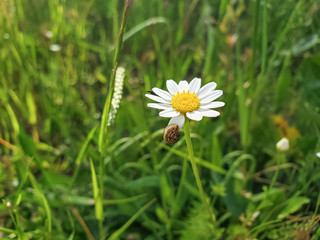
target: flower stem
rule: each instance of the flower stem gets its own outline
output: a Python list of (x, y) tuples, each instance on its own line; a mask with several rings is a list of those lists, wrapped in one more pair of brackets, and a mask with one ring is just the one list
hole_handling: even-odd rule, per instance
[(105, 165), (103, 159), (106, 153), (107, 145), (108, 128), (107, 124), (109, 119), (109, 114), (111, 106), (113, 91), (114, 93), (115, 78), (116, 70), (118, 66), (118, 61), (122, 43), (123, 39), (123, 35), (129, 7), (130, 0), (126, 0), (123, 11), (120, 30), (114, 56), (113, 64), (113, 68), (111, 74), (107, 96), (103, 110), (99, 133), (98, 147), (100, 154), (100, 164), (99, 169), (100, 181), (99, 188), (100, 186), (99, 192), (101, 201), (95, 205), (101, 204), (100, 208), (102, 212), (101, 214), (102, 216), (99, 220), (99, 229), (100, 239), (104, 239), (103, 235), (103, 230), (104, 212), (102, 203), (104, 199), (104, 169)]
[(285, 162), (285, 154), (283, 152), (279, 152), (278, 150), (278, 152), (275, 159), (276, 161), (276, 167), (277, 165), (276, 171), (271, 181), (271, 184), (269, 186), (269, 190), (270, 190), (274, 187), (279, 174), (280, 167), (279, 169), (279, 167), (281, 160), (284, 164)]
[(204, 204), (207, 209), (211, 221), (214, 227), (215, 222), (215, 218), (213, 214), (212, 210), (208, 202), (207, 201), (201, 182), (200, 178), (199, 173), (194, 155), (192, 143), (190, 133), (190, 124), (188, 119), (187, 118), (184, 125), (184, 129), (185, 135), (188, 151), (190, 158), (195, 179), (202, 198)]

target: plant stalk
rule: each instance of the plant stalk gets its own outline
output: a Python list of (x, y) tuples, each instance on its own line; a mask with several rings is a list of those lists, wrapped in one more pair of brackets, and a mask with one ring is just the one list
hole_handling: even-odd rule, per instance
[(192, 167), (195, 179), (202, 198), (204, 204), (207, 209), (208, 213), (211, 221), (214, 227), (215, 224), (215, 218), (213, 214), (212, 210), (208, 202), (207, 201), (201, 182), (200, 178), (199, 173), (194, 155), (193, 147), (190, 134), (190, 124), (188, 119), (187, 118), (184, 125), (184, 129), (185, 135), (188, 151), (188, 153), (190, 157)]
[[(106, 152), (106, 142), (108, 131), (107, 133), (108, 128), (106, 123), (108, 122), (109, 114), (111, 106), (112, 97), (114, 89), (115, 81), (115, 74), (118, 64), (119, 54), (121, 49), (123, 38), (123, 34), (129, 8), (129, 4), (130, 0), (126, 0), (123, 11), (120, 30), (114, 56), (113, 63), (113, 68), (111, 74), (108, 92), (103, 111), (102, 116), (99, 132), (99, 151), (101, 155), (100, 157), (99, 170), (100, 179), (99, 184), (100, 190), (99, 192), (101, 200), (101, 204), (103, 202), (104, 192), (103, 176), (104, 168), (104, 162), (103, 158)], [(100, 238), (103, 239), (103, 219), (99, 219), (99, 228)], [(101, 207), (103, 212), (103, 204)]]

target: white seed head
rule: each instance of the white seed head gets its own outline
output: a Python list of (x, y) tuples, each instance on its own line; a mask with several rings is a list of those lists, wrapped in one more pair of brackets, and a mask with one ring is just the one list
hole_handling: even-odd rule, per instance
[(317, 155), (316, 156), (320, 158), (320, 152), (319, 152), (315, 154)]
[(125, 73), (125, 68), (120, 66), (120, 67), (117, 68), (115, 76), (115, 82), (114, 91), (111, 103), (112, 108), (111, 109), (109, 115), (108, 122), (108, 126), (109, 126), (113, 124), (119, 107), (122, 96), (123, 88)]

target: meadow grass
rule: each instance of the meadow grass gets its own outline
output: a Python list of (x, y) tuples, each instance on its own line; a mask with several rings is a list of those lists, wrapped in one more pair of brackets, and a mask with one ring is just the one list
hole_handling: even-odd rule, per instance
[[(320, 160), (315, 154), (320, 151), (320, 14), (320, 2), (309, 0), (271, 0), (229, 1), (192, 0), (182, 1), (136, 0), (130, 1), (108, 0), (71, 1), (61, 0), (1, 0), (0, 5), (0, 158), (0, 239), (108, 239), (185, 240), (225, 239), (229, 240), (250, 239), (320, 239), (319, 207), (320, 203)], [(169, 120), (158, 117), (158, 111), (146, 107), (148, 100), (143, 96), (153, 87), (165, 88), (166, 79), (189, 80), (201, 76), (202, 85), (214, 80), (224, 92), (222, 99), (225, 103), (219, 118), (205, 118), (199, 122), (191, 122), (176, 144), (168, 145), (163, 142), (162, 133)], [(125, 69), (124, 87), (120, 104), (114, 123), (108, 127), (116, 70), (120, 66)], [(283, 137), (289, 138), (290, 148), (285, 152), (278, 151), (275, 144)], [(196, 167), (199, 171), (199, 177), (192, 173)]]

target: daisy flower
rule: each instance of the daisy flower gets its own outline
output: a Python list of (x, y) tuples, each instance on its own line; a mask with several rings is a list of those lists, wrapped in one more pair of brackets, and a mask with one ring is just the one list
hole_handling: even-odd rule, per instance
[(221, 114), (217, 111), (211, 109), (224, 106), (225, 102), (214, 101), (223, 94), (223, 90), (215, 90), (217, 85), (215, 82), (211, 82), (201, 87), (201, 78), (195, 78), (188, 84), (185, 80), (181, 81), (177, 84), (174, 80), (166, 80), (167, 91), (157, 88), (152, 88), (152, 94), (146, 94), (145, 96), (158, 103), (149, 103), (148, 107), (154, 108), (162, 110), (159, 114), (160, 117), (171, 118), (168, 124), (177, 124), (181, 129), (184, 124), (186, 117), (192, 120), (199, 121), (204, 117), (216, 117)]

